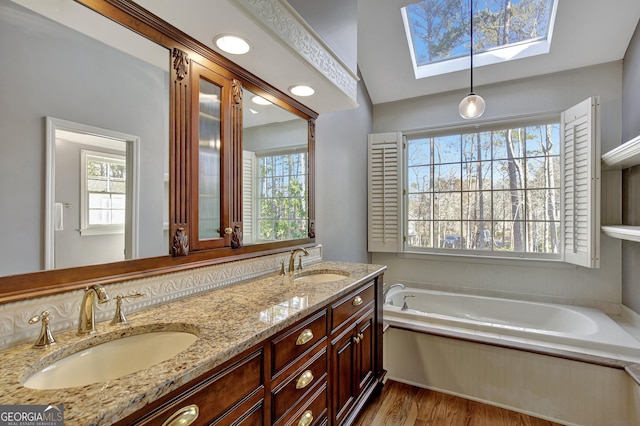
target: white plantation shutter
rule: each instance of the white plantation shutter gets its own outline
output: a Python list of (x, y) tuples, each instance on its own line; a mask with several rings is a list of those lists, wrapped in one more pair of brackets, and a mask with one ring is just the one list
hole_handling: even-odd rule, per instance
[(590, 268), (598, 268), (600, 256), (600, 127), (598, 114), (599, 110), (599, 97), (594, 97), (586, 100), (564, 112), (561, 119), (562, 174), (563, 178), (562, 194), (563, 212), (563, 244), (564, 258), (566, 262)]
[(243, 151), (242, 180), (242, 213), (243, 239), (244, 243), (250, 243), (254, 242), (253, 230), (254, 226), (254, 213), (255, 169), (255, 153), (250, 151)]
[(399, 252), (402, 248), (402, 208), (401, 181), (402, 171), (401, 167), (402, 151), (402, 135), (398, 132), (370, 134), (368, 138), (368, 252)]

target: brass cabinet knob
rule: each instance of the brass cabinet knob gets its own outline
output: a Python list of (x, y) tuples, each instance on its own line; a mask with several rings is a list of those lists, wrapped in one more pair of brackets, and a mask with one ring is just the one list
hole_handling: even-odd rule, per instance
[(363, 302), (362, 298), (360, 296), (356, 296), (353, 301), (352, 304), (354, 306), (358, 306), (362, 304)]
[(305, 344), (312, 340), (314, 336), (313, 337), (313, 332), (309, 329), (304, 329), (298, 337), (296, 341), (296, 345), (300, 346)]
[(179, 409), (162, 423), (162, 426), (187, 426), (192, 424), (197, 418), (199, 414), (199, 409), (197, 405), (193, 404)]
[(224, 231), (226, 235), (231, 235), (233, 233), (233, 229), (229, 227), (226, 227)]
[(298, 423), (298, 426), (307, 426), (311, 424), (313, 420), (313, 414), (311, 410), (306, 410), (302, 415)]
[(311, 371), (309, 370), (305, 370), (298, 379), (296, 383), (296, 389), (303, 389), (313, 381), (314, 377)]

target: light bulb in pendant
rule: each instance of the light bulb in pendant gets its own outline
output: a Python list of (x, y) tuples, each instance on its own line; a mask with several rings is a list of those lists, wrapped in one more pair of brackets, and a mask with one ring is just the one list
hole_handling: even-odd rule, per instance
[(471, 93), (461, 101), (459, 105), (459, 113), (462, 118), (468, 119), (472, 119), (480, 117), (484, 113), (485, 109), (485, 101), (481, 96)]

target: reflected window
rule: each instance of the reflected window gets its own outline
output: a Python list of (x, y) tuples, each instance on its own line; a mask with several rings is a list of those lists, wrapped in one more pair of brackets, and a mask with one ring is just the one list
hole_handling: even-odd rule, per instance
[(257, 171), (257, 203), (258, 207), (257, 228), (258, 238), (262, 240), (280, 240), (306, 238), (307, 234), (308, 203), (307, 190), (308, 171), (307, 162), (307, 151), (302, 152), (287, 152), (270, 155), (256, 155)]
[(81, 202), (83, 206), (81, 214), (82, 230), (83, 234), (118, 233), (123, 233), (126, 219), (126, 156), (85, 150), (81, 150), (82, 175), (81, 184)]

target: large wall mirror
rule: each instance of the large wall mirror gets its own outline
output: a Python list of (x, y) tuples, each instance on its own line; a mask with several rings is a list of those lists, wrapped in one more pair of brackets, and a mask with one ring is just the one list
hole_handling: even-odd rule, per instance
[[(7, 243), (0, 245), (0, 303), (80, 288), (90, 281), (108, 283), (224, 261), (231, 256), (245, 257), (286, 249), (294, 245), (313, 243), (313, 121), (318, 115), (128, 0), (0, 0), (0, 47), (11, 55), (11, 61), (0, 68), (0, 145), (0, 221), (4, 224)], [(243, 146), (234, 146), (234, 169), (252, 172), (252, 187), (236, 182), (233, 191), (257, 194), (251, 200), (234, 195), (233, 223), (242, 223), (246, 236), (241, 247), (196, 252), (180, 257), (172, 256), (177, 231), (182, 225), (180, 213), (190, 202), (184, 198), (185, 177), (189, 167), (184, 154), (189, 109), (184, 107), (189, 62), (187, 54), (229, 70), (224, 77), (244, 82), (251, 91), (243, 95)], [(253, 93), (259, 93), (280, 106), (252, 104)], [(270, 167), (273, 162), (287, 163), (286, 177)], [(262, 215), (259, 209), (270, 205), (278, 214)], [(87, 227), (87, 218), (93, 215), (98, 221)], [(270, 191), (258, 192), (261, 184)], [(278, 197), (287, 199), (274, 205)]]
[[(0, 275), (34, 272), (44, 269), (65, 268), (168, 254), (168, 233), (166, 229), (168, 206), (166, 185), (169, 161), (169, 51), (72, 1), (42, 2), (0, 0), (0, 45), (5, 52), (12, 52), (11, 65), (0, 70), (0, 137), (2, 145), (0, 160), (0, 222), (11, 235), (11, 244), (0, 244)], [(85, 212), (94, 222), (111, 223), (122, 226), (103, 227), (102, 232), (90, 232), (81, 219)], [(126, 138), (121, 147), (98, 142), (99, 138), (116, 142), (119, 134), (135, 135), (135, 146), (127, 147)], [(70, 27), (80, 21), (89, 32), (96, 29), (102, 38), (109, 37), (110, 45)], [(128, 201), (125, 208), (125, 186), (117, 187), (117, 173), (129, 180)], [(63, 24), (45, 16), (48, 7), (56, 7), (55, 19), (68, 20)], [(134, 228), (136, 238), (125, 238), (125, 224), (128, 229)], [(92, 178), (85, 173), (92, 166), (97, 171)], [(122, 153), (122, 166), (118, 166), (118, 150)], [(16, 3), (42, 9), (35, 11)], [(124, 172), (128, 154), (130, 167)], [(87, 203), (80, 202), (86, 193)]]

